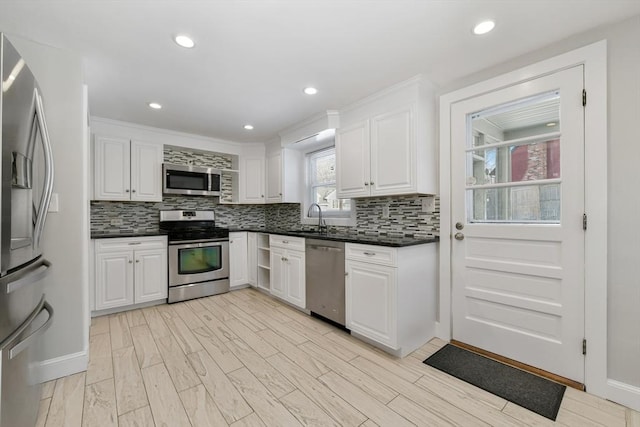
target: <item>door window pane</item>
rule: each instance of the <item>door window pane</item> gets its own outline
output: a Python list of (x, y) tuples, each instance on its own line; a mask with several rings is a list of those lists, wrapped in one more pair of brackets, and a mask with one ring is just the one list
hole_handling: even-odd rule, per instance
[(560, 223), (560, 184), (548, 184), (546, 185), (539, 185), (478, 189), (467, 190), (468, 196), (471, 200), (473, 208), (471, 215), (470, 222), (527, 222)]

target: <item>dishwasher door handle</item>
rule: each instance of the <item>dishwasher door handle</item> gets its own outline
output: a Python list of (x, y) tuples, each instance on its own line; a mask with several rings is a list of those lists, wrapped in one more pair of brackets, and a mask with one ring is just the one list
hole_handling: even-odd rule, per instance
[(343, 252), (344, 250), (342, 248), (326, 246), (308, 245), (307, 248), (320, 251), (328, 251)]

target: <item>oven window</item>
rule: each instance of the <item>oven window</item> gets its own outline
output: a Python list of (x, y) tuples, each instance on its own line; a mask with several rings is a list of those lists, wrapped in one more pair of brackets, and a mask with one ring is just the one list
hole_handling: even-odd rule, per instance
[(202, 173), (183, 171), (172, 171), (167, 174), (167, 188), (176, 189), (199, 190), (208, 190), (208, 175)]
[(222, 268), (222, 246), (209, 246), (205, 247), (178, 249), (178, 274), (193, 274), (209, 272), (219, 270)]

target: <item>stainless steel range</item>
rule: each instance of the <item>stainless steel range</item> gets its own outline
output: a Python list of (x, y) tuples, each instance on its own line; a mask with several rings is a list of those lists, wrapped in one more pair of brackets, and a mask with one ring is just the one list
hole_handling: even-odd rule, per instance
[(215, 211), (193, 210), (169, 210), (160, 212), (160, 229), (168, 233), (169, 253), (169, 283), (168, 302), (171, 303), (228, 292), (230, 284), (229, 279), (229, 243), (228, 230), (215, 227)]

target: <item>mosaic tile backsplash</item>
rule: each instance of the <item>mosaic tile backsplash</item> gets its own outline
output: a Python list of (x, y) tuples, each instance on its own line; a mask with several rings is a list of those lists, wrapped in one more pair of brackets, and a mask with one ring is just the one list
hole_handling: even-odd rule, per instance
[[(310, 226), (300, 224), (300, 204), (240, 205), (217, 204), (214, 198), (195, 196), (164, 196), (163, 202), (123, 202), (91, 201), (91, 232), (131, 232), (154, 231), (158, 229), (159, 210), (176, 209), (213, 209), (216, 213), (216, 224), (221, 227), (235, 228), (268, 229), (280, 228), (287, 229), (314, 228)], [(356, 234), (361, 233), (372, 235), (381, 233), (393, 236), (412, 235), (416, 237), (439, 236), (439, 200), (436, 196), (436, 208), (434, 213), (424, 213), (421, 208), (423, 197), (413, 196), (385, 197), (356, 200), (356, 227), (330, 227), (330, 231), (334, 233)], [(389, 218), (381, 218), (383, 208), (389, 204)], [(112, 220), (123, 220), (121, 225), (112, 225)]]

